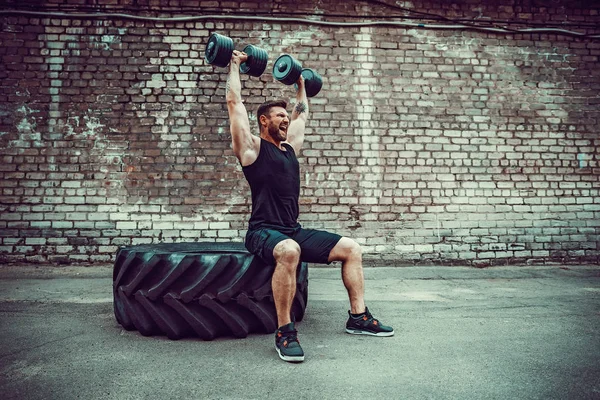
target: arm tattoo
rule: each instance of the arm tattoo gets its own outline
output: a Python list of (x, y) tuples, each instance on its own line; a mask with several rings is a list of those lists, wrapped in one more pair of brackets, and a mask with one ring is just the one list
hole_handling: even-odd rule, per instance
[(225, 90), (226, 96), (230, 91), (230, 77), (228, 77), (226, 83), (226, 92)]
[(299, 114), (306, 112), (307, 107), (306, 103), (302, 102), (299, 102), (295, 107), (295, 111)]

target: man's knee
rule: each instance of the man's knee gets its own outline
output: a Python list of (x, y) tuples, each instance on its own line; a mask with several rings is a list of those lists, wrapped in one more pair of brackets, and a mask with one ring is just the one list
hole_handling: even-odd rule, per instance
[(274, 249), (273, 254), (277, 264), (282, 265), (290, 269), (295, 270), (300, 260), (301, 249), (298, 243), (291, 239), (286, 239), (277, 244)]
[(330, 254), (329, 261), (346, 261), (351, 260), (358, 261), (362, 260), (362, 248), (357, 242), (352, 239), (346, 237), (342, 237), (335, 247), (332, 250)]
[(349, 239), (348, 244), (348, 250), (349, 256), (350, 256), (356, 259), (362, 259), (362, 247), (355, 241), (351, 239)]

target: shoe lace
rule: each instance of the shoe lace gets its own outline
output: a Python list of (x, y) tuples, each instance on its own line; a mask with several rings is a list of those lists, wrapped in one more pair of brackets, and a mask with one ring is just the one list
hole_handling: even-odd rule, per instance
[(297, 329), (296, 331), (295, 329), (291, 331), (281, 332), (281, 340), (288, 343), (295, 342), (299, 343), (299, 341), (297, 335)]
[(370, 324), (379, 325), (379, 321), (373, 317), (371, 313), (367, 310), (366, 310), (365, 314), (362, 318), (365, 324)]

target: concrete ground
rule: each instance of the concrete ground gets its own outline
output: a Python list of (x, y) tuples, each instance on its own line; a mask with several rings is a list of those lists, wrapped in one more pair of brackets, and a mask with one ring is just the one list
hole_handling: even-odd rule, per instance
[(367, 268), (367, 302), (374, 315), (397, 330), (392, 338), (359, 337), (343, 333), (348, 303), (337, 269), (310, 269), (308, 313), (297, 329), (307, 360), (300, 364), (286, 364), (275, 354), (273, 335), (253, 335), (245, 339), (222, 338), (208, 343), (194, 339), (172, 341), (162, 337), (147, 337), (121, 329), (113, 317), (111, 268), (0, 267), (0, 391), (2, 399), (290, 399), (600, 399), (600, 266), (497, 267), (486, 269), (449, 267)]

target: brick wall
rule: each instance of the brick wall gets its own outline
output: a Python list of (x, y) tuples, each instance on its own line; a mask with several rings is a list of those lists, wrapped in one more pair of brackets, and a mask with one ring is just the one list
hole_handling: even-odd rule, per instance
[(262, 101), (275, 97), (294, 98), (293, 88), (278, 83), (271, 77), (272, 60), (285, 51), (324, 75), (323, 91), (311, 101), (311, 114), (302, 158), (301, 221), (305, 226), (335, 231), (361, 242), (369, 265), (423, 264), (465, 264), (482, 266), (531, 262), (600, 262), (600, 81), (600, 40), (548, 32), (509, 34), (470, 29), (439, 29), (385, 25), (340, 27), (316, 23), (324, 20), (353, 22), (395, 16), (398, 21), (452, 24), (456, 22), (426, 20), (425, 12), (474, 23), (492, 21), (518, 29), (554, 23), (566, 30), (599, 34), (599, 8), (586, 2), (554, 1), (549, 9), (534, 1), (453, 1), (438, 7), (428, 2), (337, 2), (305, 1), (299, 6), (290, 1), (267, 2), (171, 1), (161, 8), (156, 1), (134, 2), (119, 0), (93, 2), (56, 0), (44, 2), (6, 1), (8, 8), (51, 12), (116, 12), (155, 17), (236, 13), (280, 17), (311, 18), (315, 23), (206, 19), (181, 22), (105, 17), (72, 17), (0, 14), (0, 262), (110, 263), (120, 245), (181, 241), (242, 241), (251, 205), (248, 188), (231, 148), (224, 94), (226, 71), (206, 65), (202, 57), (209, 33), (216, 31), (232, 37), (240, 50), (246, 42), (268, 49), (271, 61), (262, 78), (242, 77), (243, 96), (256, 132), (255, 109)]

